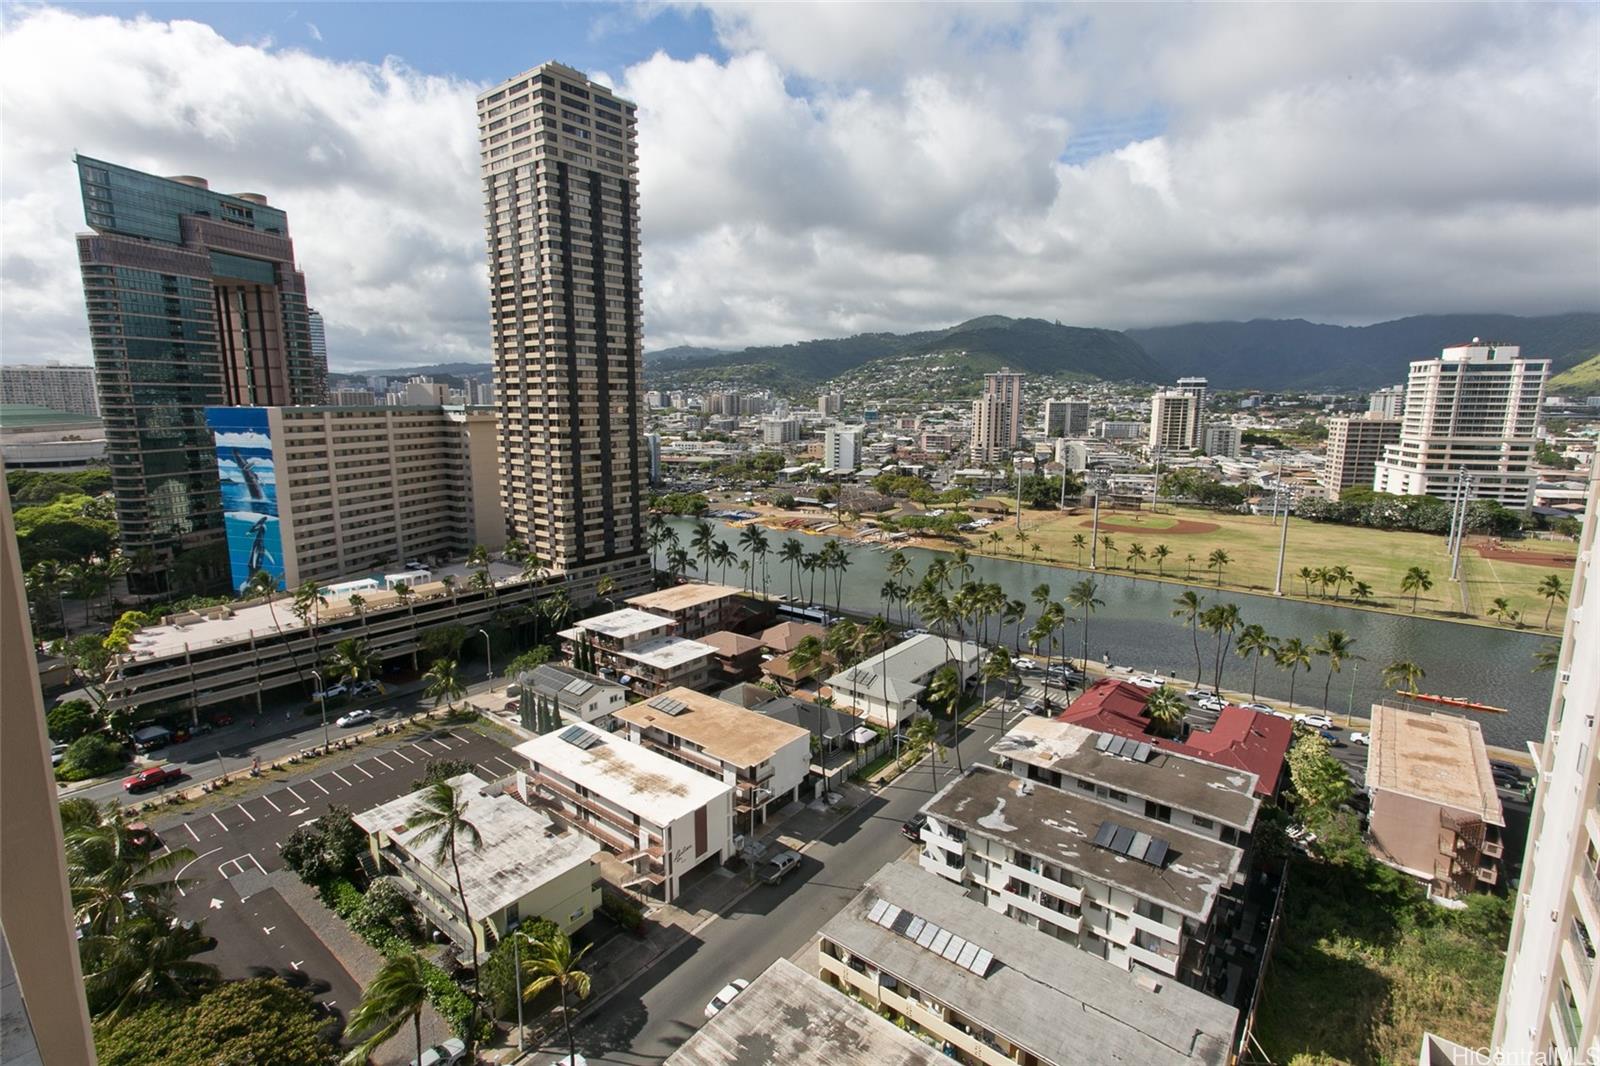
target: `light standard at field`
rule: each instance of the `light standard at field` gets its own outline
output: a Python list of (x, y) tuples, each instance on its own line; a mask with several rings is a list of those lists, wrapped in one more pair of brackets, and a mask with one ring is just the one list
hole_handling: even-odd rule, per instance
[(480, 628), (476, 631), (485, 638), (485, 643), (486, 667), (488, 678), (492, 685), (492, 679), (493, 675), (492, 666), (492, 652), (489, 635), (485, 629)]
[(1353, 716), (1353, 702), (1354, 690), (1356, 686), (1356, 678), (1359, 668), (1359, 663), (1352, 661), (1352, 676), (1349, 696), (1347, 700), (1347, 729), (1351, 724)]
[(322, 724), (324, 731), (324, 748), (325, 752), (331, 749), (331, 743), (329, 738), (325, 696), (325, 684), (322, 676), (318, 670), (310, 670), (317, 682), (317, 696), (321, 714)]

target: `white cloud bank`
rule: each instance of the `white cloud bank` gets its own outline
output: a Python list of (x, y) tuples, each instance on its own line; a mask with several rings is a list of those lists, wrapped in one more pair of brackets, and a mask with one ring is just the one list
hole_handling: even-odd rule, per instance
[[(760, 5), (711, 9), (728, 61), (659, 54), (618, 74), (619, 88), (639, 102), (647, 345), (730, 345), (946, 324), (977, 313), (1033, 314), (1079, 324), (1129, 326), (1226, 317), (1286, 316), (1358, 323), (1423, 311), (1549, 312), (1595, 306), (1600, 286), (1600, 136), (1596, 125), (1600, 22), (1593, 9), (1539, 5), (1153, 6)], [(203, 24), (95, 17), (40, 8), (0, 26), (0, 358), (86, 357), (87, 341), (71, 234), (84, 228), (70, 160), (74, 150), (162, 173), (202, 173), (220, 190), (259, 190), (287, 211), (314, 305), (325, 311), (334, 365), (382, 367), (487, 356), (487, 309), (471, 83), (423, 75), (392, 59), (379, 66), (334, 62), (295, 50), (229, 43)]]

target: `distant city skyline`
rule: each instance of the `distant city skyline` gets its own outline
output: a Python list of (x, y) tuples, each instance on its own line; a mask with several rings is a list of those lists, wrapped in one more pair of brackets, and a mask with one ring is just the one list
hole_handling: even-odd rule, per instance
[[(646, 348), (691, 344), (727, 347), (936, 327), (988, 312), (1118, 328), (1207, 320), (1298, 317), (1341, 325), (1464, 311), (1542, 314), (1591, 308), (1600, 285), (1599, 136), (1591, 119), (1600, 15), (1581, 6), (1280, 7), (828, 6), (419, 5), (352, 8), (336, 5), (90, 4), (16, 9), (0, 32), (0, 89), (7, 102), (0, 235), (7, 361), (90, 360), (70, 241), (83, 228), (70, 161), (74, 149), (159, 174), (201, 174), (221, 188), (266, 188), (296, 220), (297, 246), (339, 370), (489, 361), (489, 315), (472, 119), (474, 96), (532, 53), (555, 56), (640, 101), (640, 210), (651, 221), (642, 262)], [(89, 107), (80, 86), (107, 88)]]

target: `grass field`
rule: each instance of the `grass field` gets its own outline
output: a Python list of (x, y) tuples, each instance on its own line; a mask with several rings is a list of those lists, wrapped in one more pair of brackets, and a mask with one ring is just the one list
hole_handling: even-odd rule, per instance
[[(1570, 582), (1572, 561), (1556, 566), (1478, 558), (1473, 538), (1463, 550), (1463, 586), (1450, 580), (1445, 537), (1290, 519), (1284, 571), (1284, 593), (1301, 598), (1320, 598), (1324, 592), (1314, 580), (1308, 588), (1299, 570), (1343, 566), (1373, 589), (1373, 599), (1364, 606), (1412, 613), (1412, 596), (1401, 592), (1401, 579), (1413, 565), (1429, 571), (1434, 587), (1416, 597), (1416, 614), (1497, 623), (1487, 613), (1496, 597), (1506, 597), (1512, 609), (1521, 611), (1523, 627), (1540, 628), (1548, 604), (1533, 591), (1541, 578), (1553, 573)], [(1271, 518), (1166, 506), (1160, 514), (1101, 509), (1101, 534), (1113, 537), (1113, 551), (1100, 550), (1100, 566), (1131, 573), (1127, 549), (1137, 542), (1149, 553), (1161, 543), (1171, 551), (1162, 567), (1167, 576), (1215, 586), (1218, 574), (1206, 563), (1213, 550), (1222, 549), (1230, 557), (1220, 576), (1223, 587), (1262, 592), (1273, 590), (1281, 528)], [(975, 537), (973, 551), (1087, 567), (1090, 553), (1072, 544), (1075, 533), (1091, 539), (1092, 517), (1087, 513), (1024, 512), (1023, 525), (1029, 541), (1020, 545), (1008, 525), (999, 544)], [(1537, 542), (1538, 552), (1573, 559), (1576, 547), (1569, 542)], [(1565, 605), (1558, 603), (1550, 616), (1551, 631), (1560, 632)], [(1156, 561), (1148, 559), (1139, 565), (1139, 573), (1157, 573)], [(1349, 585), (1339, 591), (1343, 602), (1350, 602)]]

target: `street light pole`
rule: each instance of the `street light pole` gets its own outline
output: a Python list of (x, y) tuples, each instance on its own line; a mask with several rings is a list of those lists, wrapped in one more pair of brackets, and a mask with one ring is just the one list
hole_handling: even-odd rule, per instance
[(1090, 546), (1091, 550), (1091, 570), (1097, 569), (1097, 556), (1099, 540), (1098, 535), (1098, 524), (1101, 494), (1103, 486), (1103, 482), (1097, 479), (1094, 488), (1094, 500)]
[(489, 634), (485, 629), (480, 628), (476, 631), (485, 637), (486, 647), (485, 645), (486, 665), (487, 674), (492, 688), (492, 679), (493, 675), (492, 666), (492, 652)]
[(312, 669), (311, 671), (317, 683), (317, 694), (324, 733), (324, 748), (325, 752), (331, 749), (326, 711), (325, 690), (325, 683), (319, 671)]
[(1282, 582), (1285, 560), (1288, 525), (1288, 513), (1286, 504), (1280, 535), (1280, 544), (1278, 556), (1274, 589), (1274, 596), (1283, 596)]
[(1348, 729), (1351, 724), (1353, 716), (1353, 698), (1359, 666), (1359, 662), (1352, 662), (1352, 676), (1349, 696), (1347, 702), (1347, 720), (1346, 725)]
[(514, 987), (517, 998), (517, 1025), (518, 1029), (517, 1044), (519, 1054), (524, 1052), (525, 1034), (523, 1012), (523, 988), (521, 980), (520, 959), (520, 921), (511, 927), (511, 935), (513, 944), (514, 964)]

